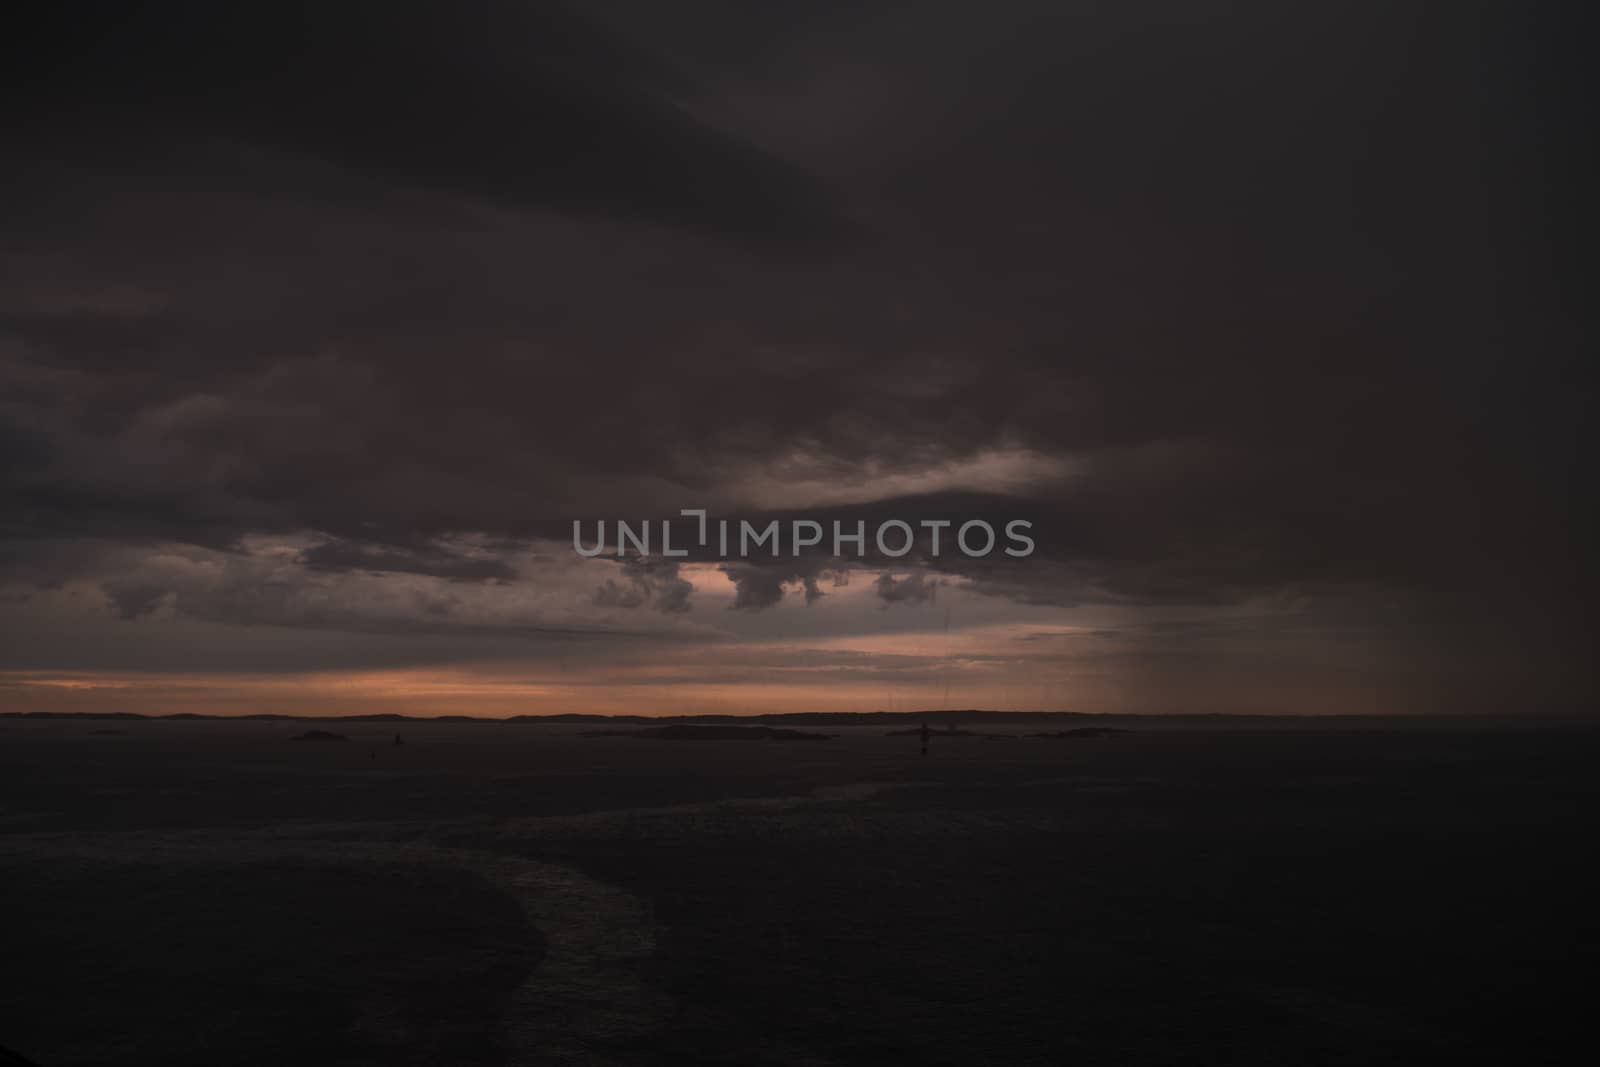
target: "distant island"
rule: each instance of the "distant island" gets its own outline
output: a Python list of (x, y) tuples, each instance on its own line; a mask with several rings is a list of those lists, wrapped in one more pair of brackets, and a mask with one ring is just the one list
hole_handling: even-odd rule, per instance
[(322, 742), (335, 741), (342, 742), (348, 740), (345, 735), (333, 732), (321, 730), (309, 730), (290, 738), (291, 741), (317, 741)]
[[(234, 715), (194, 713), (147, 714), (128, 712), (33, 712), (0, 711), (0, 719), (111, 721), (295, 721), (342, 723), (405, 723), (434, 722), (508, 724), (698, 724), (887, 725), (931, 723), (954, 728), (958, 724), (1036, 724), (1040, 722), (1091, 722), (1170, 719), (1190, 721), (1227, 720), (1308, 719), (1312, 716), (1232, 715), (1211, 713), (1130, 715), (1093, 712), (1044, 711), (1009, 711), (974, 709), (931, 709), (916, 711), (817, 712), (645, 715), (584, 713), (522, 714), (510, 716), (478, 716), (462, 714), (414, 715), (391, 713), (308, 715), (263, 712)], [(1390, 716), (1320, 716), (1320, 718), (1394, 718)]]
[[(308, 715), (263, 712), (234, 715), (195, 713), (148, 714), (128, 712), (0, 712), (0, 719), (40, 719), (138, 721), (294, 721), (361, 723), (447, 722), (585, 724), (747, 724), (844, 725), (896, 724), (925, 722), (951, 725), (979, 720), (985, 723), (1036, 723), (1042, 721), (1089, 721), (1127, 718), (1131, 716), (1088, 712), (1044, 711), (1004, 711), (977, 709), (932, 709), (919, 711), (799, 712), (737, 714), (714, 713), (649, 716), (644, 715), (584, 713), (524, 714), (501, 717), (458, 714), (414, 715), (391, 713)], [(1146, 718), (1229, 718), (1215, 715), (1187, 715), (1183, 716), (1140, 716)]]
[[(1438, 714), (1389, 715), (1359, 713), (1300, 715), (1281, 713), (1125, 713), (964, 709), (931, 709), (914, 711), (721, 713), (659, 715), (568, 713), (479, 716), (456, 713), (413, 715), (390, 713), (310, 715), (263, 712), (234, 715), (185, 712), (179, 713), (0, 711), (0, 720), (148, 722), (201, 721), (340, 723), (446, 723), (504, 725), (579, 725), (652, 727), (670, 725), (897, 727), (896, 733), (918, 732), (925, 722), (941, 736), (1009, 736), (988, 729), (996, 726), (1027, 727), (1033, 732), (1018, 735), (1066, 739), (1108, 735), (1117, 726), (1245, 729), (1306, 727), (1317, 723), (1431, 729), (1449, 725), (1537, 727), (1567, 723), (1587, 727), (1596, 721), (1591, 715), (1546, 713), (1536, 715)], [(1038, 728), (1058, 723), (1066, 729), (1047, 731)]]

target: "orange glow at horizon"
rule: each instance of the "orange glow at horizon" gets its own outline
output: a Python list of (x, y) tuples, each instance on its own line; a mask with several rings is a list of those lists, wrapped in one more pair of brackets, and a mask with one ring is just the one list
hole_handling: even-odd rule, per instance
[(0, 689), (7, 693), (3, 710), (22, 712), (255, 714), (334, 715), (393, 713), (423, 716), (462, 714), (488, 718), (572, 713), (621, 715), (750, 714), (819, 711), (853, 712), (941, 707), (959, 691), (962, 706), (1045, 708), (1045, 701), (1017, 705), (1001, 687), (980, 693), (964, 683), (958, 689), (945, 682), (830, 681), (824, 668), (781, 671), (782, 681), (671, 682), (672, 668), (656, 667), (628, 680), (587, 682), (448, 668), (430, 668), (279, 675), (119, 674), (92, 672), (10, 672), (0, 675)]

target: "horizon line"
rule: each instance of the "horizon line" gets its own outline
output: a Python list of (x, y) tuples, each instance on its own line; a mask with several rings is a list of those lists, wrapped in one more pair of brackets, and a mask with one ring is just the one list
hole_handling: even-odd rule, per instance
[(1510, 719), (1518, 722), (1564, 720), (1594, 721), (1596, 716), (1579, 712), (1356, 712), (1320, 713), (1258, 712), (1092, 712), (1047, 710), (1031, 711), (973, 708), (843, 712), (844, 711), (720, 713), (684, 713), (661, 715), (586, 713), (556, 713), (497, 716), (446, 714), (428, 716), (387, 713), (313, 715), (271, 712), (231, 714), (180, 712), (156, 714), (133, 712), (0, 711), (0, 719), (111, 721), (299, 721), (322, 722), (448, 722), (550, 724), (594, 722), (759, 722), (770, 720), (807, 721), (816, 723), (966, 717), (985, 717), (993, 719), (1082, 719), (1307, 721), (1392, 720), (1417, 721)]

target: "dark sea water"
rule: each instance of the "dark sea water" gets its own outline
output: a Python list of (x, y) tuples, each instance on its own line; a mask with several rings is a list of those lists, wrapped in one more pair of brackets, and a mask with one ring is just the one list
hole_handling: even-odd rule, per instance
[(0, 719), (0, 1044), (40, 1064), (1165, 1064), (1584, 1063), (1597, 1051), (1587, 1009), (1599, 955), (1600, 731), (1575, 726), (1146, 724), (1130, 735), (1088, 739), (934, 737), (929, 755), (878, 728), (834, 728), (832, 741), (679, 741), (589, 736), (555, 725), (407, 724), (396, 748), (393, 724), (337, 723), (347, 742), (290, 742), (306, 723), (24, 721)]

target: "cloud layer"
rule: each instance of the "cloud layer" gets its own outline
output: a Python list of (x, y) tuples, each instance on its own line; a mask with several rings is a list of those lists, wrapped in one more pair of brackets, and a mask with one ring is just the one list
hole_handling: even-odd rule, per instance
[[(1382, 709), (1584, 707), (1593, 688), (1583, 657), (1592, 578), (1579, 488), (1590, 483), (1570, 212), (1580, 187), (1568, 155), (1583, 124), (1569, 103), (1563, 27), (1508, 4), (1440, 15), (1424, 4), (1315, 11), (1249, 4), (1222, 15), (1167, 5), (879, 5), (779, 10), (610, 2), (593, 6), (239, 5), (35, 14), (8, 40), (0, 320), (0, 455), (4, 455), (6, 612), (23, 628), (62, 589), (96, 589), (129, 665), (169, 663), (132, 634), (176, 613), (223, 649), (239, 626), (351, 632), (350, 663), (370, 661), (381, 634), (436, 635), (442, 660), (473, 646), (513, 660), (575, 631), (755, 642), (869, 634), (891, 616), (942, 634), (946, 584), (1022, 619), (1069, 627), (1106, 610), (1229, 616), (1249, 605), (1339, 635), (1349, 678), (1408, 655), (1418, 676), (1368, 695)], [(1031, 518), (1039, 548), (1030, 559), (830, 559), (569, 564), (563, 544), (572, 519), (670, 517), (686, 506), (725, 516)], [(1270, 627), (1225, 643), (1132, 625), (1119, 629), (1117, 684), (1163, 707), (1182, 647), (1209, 650), (1215, 703), (1252, 703), (1307, 662), (1282, 653)], [(72, 628), (50, 655), (34, 641), (11, 662), (72, 663)], [(326, 664), (330, 652), (284, 647), (283, 670)]]

